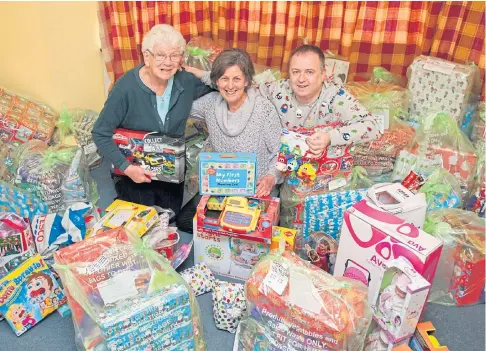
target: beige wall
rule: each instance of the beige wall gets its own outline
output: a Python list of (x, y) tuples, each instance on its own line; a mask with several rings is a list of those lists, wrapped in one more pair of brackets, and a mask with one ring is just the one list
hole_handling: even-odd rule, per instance
[(58, 110), (65, 104), (68, 108), (80, 107), (89, 108), (99, 111), (102, 107), (105, 99), (104, 92), (104, 69), (101, 56), (97, 12), (97, 2), (0, 2), (0, 82), (0, 86), (45, 103)]

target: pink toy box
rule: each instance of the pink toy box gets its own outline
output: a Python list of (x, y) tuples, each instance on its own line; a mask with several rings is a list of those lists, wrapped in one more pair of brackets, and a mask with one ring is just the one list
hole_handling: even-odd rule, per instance
[[(279, 199), (270, 197), (259, 198), (223, 197), (213, 197), (205, 195), (200, 199), (194, 219), (194, 260), (196, 264), (203, 262), (215, 273), (243, 280), (247, 279), (253, 266), (262, 257), (268, 253), (272, 242), (272, 226), (276, 226), (279, 220)], [(247, 208), (235, 206), (235, 202), (247, 198)], [(248, 209), (256, 207), (255, 214)], [(218, 204), (213, 201), (218, 199)]]
[(334, 276), (345, 276), (362, 282), (369, 287), (369, 300), (370, 304), (374, 303), (379, 290), (383, 273), (388, 267), (391, 260), (402, 257), (408, 260), (416, 271), (432, 284), (440, 256), (443, 243), (438, 239), (420, 230), (396, 216), (382, 210), (366, 200), (362, 200), (345, 212), (334, 272)]
[(389, 340), (394, 344), (410, 338), (413, 334), (426, 301), (430, 288), (430, 283), (414, 270), (406, 259), (401, 257), (388, 263), (388, 268), (384, 271), (379, 289), (376, 296), (368, 298), (374, 298), (374, 302), (370, 304), (374, 312), (373, 318), (383, 330), (387, 332)]

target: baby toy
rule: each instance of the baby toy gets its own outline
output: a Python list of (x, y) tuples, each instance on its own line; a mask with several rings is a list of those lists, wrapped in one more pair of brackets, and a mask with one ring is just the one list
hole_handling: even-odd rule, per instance
[(384, 289), (379, 299), (379, 308), (380, 312), (388, 322), (399, 328), (401, 322), (400, 317), (401, 312), (404, 306), (408, 286), (411, 282), (410, 278), (404, 273), (397, 274), (397, 277), (394, 286), (390, 285)]

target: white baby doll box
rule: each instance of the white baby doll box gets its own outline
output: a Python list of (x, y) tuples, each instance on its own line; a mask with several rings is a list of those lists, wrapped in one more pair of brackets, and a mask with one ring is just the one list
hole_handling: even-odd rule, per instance
[(369, 188), (367, 192), (367, 198), (377, 206), (412, 224), (418, 228), (422, 228), (425, 220), (426, 210), (426, 201), (425, 194), (421, 193), (414, 194), (400, 183), (380, 183)]
[(395, 351), (399, 346), (403, 344), (407, 345), (410, 339), (406, 339), (400, 342), (396, 343), (391, 342), (387, 331), (383, 329), (373, 320), (370, 326), (365, 340), (364, 347), (363, 351)]
[(405, 258), (401, 257), (388, 263), (388, 268), (384, 271), (379, 289), (375, 294), (374, 301), (370, 304), (374, 312), (373, 318), (381, 328), (387, 332), (389, 340), (394, 344), (411, 337), (415, 331), (416, 326), (420, 317), (430, 289), (431, 284), (419, 274)]

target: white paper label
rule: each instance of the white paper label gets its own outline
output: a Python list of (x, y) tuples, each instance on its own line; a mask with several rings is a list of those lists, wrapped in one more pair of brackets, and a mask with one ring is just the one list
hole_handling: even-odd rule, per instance
[(287, 266), (281, 263), (275, 262), (271, 262), (271, 266), (269, 272), (263, 281), (265, 285), (273, 289), (277, 294), (282, 295), (288, 283), (289, 270)]
[(134, 272), (126, 271), (117, 275), (112, 278), (97, 284), (97, 287), (102, 298), (105, 304), (114, 303), (120, 300), (125, 299), (136, 296), (138, 293), (135, 283), (135, 276)]
[(345, 186), (346, 184), (347, 183), (345, 178), (338, 178), (333, 180), (328, 183), (329, 191), (332, 191), (341, 187)]
[(95, 153), (97, 151), (97, 147), (96, 147), (95, 143), (91, 142), (93, 143), (87, 144), (89, 145), (84, 146), (84, 151), (86, 155), (93, 153)]
[(291, 271), (290, 274), (289, 298), (289, 302), (294, 305), (314, 313), (319, 314), (322, 307), (320, 302), (316, 298), (313, 293), (315, 289), (312, 282), (306, 275)]
[(389, 129), (389, 110), (387, 109), (386, 109), (375, 112), (373, 115), (379, 127), (380, 132), (382, 135), (385, 131), (385, 130)]
[(456, 65), (453, 63), (429, 59), (428, 58), (423, 66), (424, 69), (433, 71), (441, 73), (448, 75), (452, 74), (454, 69)]

